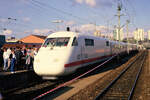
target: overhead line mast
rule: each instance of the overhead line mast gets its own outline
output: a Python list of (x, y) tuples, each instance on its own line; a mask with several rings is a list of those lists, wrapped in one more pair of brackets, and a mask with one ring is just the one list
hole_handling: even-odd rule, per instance
[(129, 55), (129, 47), (130, 49), (129, 44), (129, 33), (128, 24), (131, 22), (128, 20), (126, 20), (126, 25), (127, 37), (127, 52)]
[(122, 6), (122, 2), (119, 0), (118, 2), (117, 11), (117, 15), (116, 15), (118, 18), (118, 26), (117, 27), (118, 31), (119, 45), (118, 50), (118, 54), (117, 58), (119, 62), (119, 57), (120, 59), (119, 55), (119, 51), (121, 47), (120, 43), (121, 41), (121, 37), (120, 33), (121, 27), (121, 21), (120, 21), (122, 14), (121, 15)]
[(120, 18), (122, 15), (120, 13), (122, 9), (122, 6), (120, 2), (118, 4), (118, 9), (117, 7), (118, 13), (117, 11), (118, 21), (118, 32), (119, 44), (119, 50), (120, 48), (120, 41), (121, 43), (120, 34), (121, 27), (120, 24)]

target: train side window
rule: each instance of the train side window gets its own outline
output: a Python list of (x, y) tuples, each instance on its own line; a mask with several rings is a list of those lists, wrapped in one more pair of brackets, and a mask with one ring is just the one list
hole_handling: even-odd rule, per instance
[(75, 36), (72, 43), (72, 46), (78, 46), (78, 42)]
[(110, 45), (108, 40), (107, 42), (106, 40), (106, 46), (109, 46)]
[(85, 39), (85, 46), (94, 46), (94, 40), (92, 39)]

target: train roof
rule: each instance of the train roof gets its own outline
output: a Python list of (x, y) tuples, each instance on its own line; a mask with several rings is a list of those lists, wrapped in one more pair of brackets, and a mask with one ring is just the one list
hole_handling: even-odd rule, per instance
[(108, 40), (105, 38), (101, 37), (97, 37), (91, 34), (80, 33), (68, 31), (59, 31), (61, 32), (56, 32), (49, 35), (47, 38), (54, 37), (76, 37), (74, 36), (79, 37), (87, 37), (100, 38)]
[(61, 32), (56, 32), (49, 35), (48, 36), (47, 38), (54, 37), (71, 37), (75, 35), (75, 33), (73, 32), (59, 31)]
[(93, 35), (80, 33), (68, 31), (58, 31), (60, 32), (56, 32), (49, 35), (48, 38), (51, 37), (68, 37), (81, 36), (91, 36)]

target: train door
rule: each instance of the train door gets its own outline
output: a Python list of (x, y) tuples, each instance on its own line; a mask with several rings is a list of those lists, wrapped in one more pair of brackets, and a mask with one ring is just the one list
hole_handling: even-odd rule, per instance
[[(74, 37), (72, 45), (74, 49), (73, 52), (73, 57), (74, 61), (79, 62), (77, 64), (79, 69), (79, 67), (81, 67), (85, 66), (85, 58), (89, 57), (87, 56), (89, 55), (86, 55), (85, 41), (84, 37), (80, 37), (82, 36), (78, 37), (76, 37), (78, 38)], [(76, 43), (77, 42), (79, 43)]]
[(84, 63), (83, 59), (84, 59), (85, 47), (83, 39), (80, 40), (82, 41), (80, 46), (81, 54), (82, 65), (81, 65), (82, 67)]
[(80, 39), (80, 49), (81, 53), (80, 54), (82, 55), (80, 57), (82, 58), (80, 58), (82, 62), (81, 66), (84, 66), (84, 62), (85, 50), (86, 50), (85, 46), (85, 42), (83, 37), (80, 37), (79, 41)]
[(105, 51), (105, 56), (107, 56), (111, 54), (111, 50), (110, 47), (111, 49), (110, 42), (109, 40), (106, 40), (106, 44), (105, 48), (106, 46)]
[(113, 53), (113, 45), (111, 41), (110, 43), (110, 55), (114, 54)]
[(81, 64), (80, 65), (81, 67), (85, 66), (85, 62), (84, 62), (87, 57), (88, 59), (87, 49), (85, 43), (86, 45), (85, 40), (85, 38), (83, 37), (79, 37), (78, 40), (79, 43), (78, 48), (78, 52), (79, 50), (77, 57), (78, 61), (79, 59)]
[(82, 41), (81, 37), (74, 37), (73, 40), (72, 45), (74, 49), (73, 52), (73, 57), (74, 59), (72, 60), (77, 61), (81, 61), (82, 59), (82, 52), (83, 52), (82, 48), (83, 50), (82, 45)]

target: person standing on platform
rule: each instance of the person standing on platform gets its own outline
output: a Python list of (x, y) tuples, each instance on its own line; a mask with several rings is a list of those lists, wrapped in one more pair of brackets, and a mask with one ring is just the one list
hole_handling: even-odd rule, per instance
[(18, 46), (15, 52), (16, 60), (16, 65), (17, 69), (20, 69), (21, 67), (21, 62), (23, 54)]
[(36, 48), (34, 48), (34, 56), (36, 56), (38, 52), (38, 49)]
[(25, 57), (27, 55), (27, 51), (25, 46), (23, 46), (22, 51), (23, 56)]
[(32, 55), (31, 57), (32, 53), (31, 49), (30, 47), (27, 51), (26, 59), (26, 63), (24, 64), (26, 64), (26, 68), (27, 70), (31, 69), (32, 61)]
[(12, 54), (11, 52), (9, 59), (10, 57), (11, 64), (10, 62), (10, 67), (11, 73), (12, 73), (16, 72), (14, 70), (16, 59), (15, 53), (14, 50), (12, 50)]
[(7, 70), (10, 66), (10, 63), (11, 59), (10, 61), (9, 57), (11, 53), (11, 48), (9, 48), (7, 49), (8, 59), (8, 65)]
[(9, 56), (7, 52), (7, 50), (8, 49), (4, 48), (3, 58), (4, 64), (3, 70), (5, 70), (6, 71), (8, 67), (8, 62)]
[(0, 48), (0, 67), (3, 67), (3, 61), (4, 63), (3, 58), (3, 52), (4, 52), (2, 48)]
[(21, 64), (24, 70), (25, 68), (26, 70), (26, 64), (25, 66), (26, 61), (27, 49), (24, 45), (21, 51), (22, 51), (22, 62), (21, 60), (22, 64)]
[(33, 69), (33, 65), (34, 57), (36, 54), (34, 47), (33, 49), (32, 47), (30, 55), (31, 59), (30, 69), (32, 70)]

